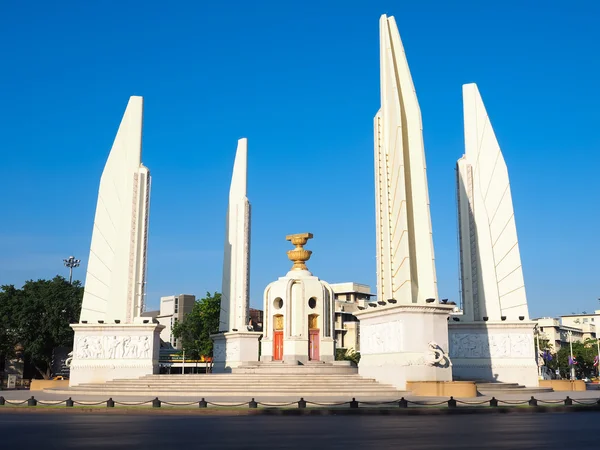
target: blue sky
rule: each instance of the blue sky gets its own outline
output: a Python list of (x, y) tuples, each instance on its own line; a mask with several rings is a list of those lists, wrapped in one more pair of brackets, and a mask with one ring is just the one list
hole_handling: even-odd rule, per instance
[(501, 6), (478, 1), (260, 1), (187, 2), (124, 1), (0, 2), (0, 150), (0, 283), (21, 285), (25, 280), (67, 274), (61, 260), (72, 254), (84, 261), (75, 278), (84, 279), (99, 178), (129, 95), (145, 96), (143, 161), (153, 172), (147, 295), (149, 307), (156, 306), (161, 295), (220, 290), (226, 202), (237, 138), (249, 138), (249, 196), (253, 207), (251, 304), (261, 308), (263, 287), (288, 270), (286, 234), (309, 231), (316, 235), (309, 247), (314, 253), (308, 268), (326, 281), (375, 284), (374, 192), (372, 119), (379, 106), (378, 18), (384, 12), (397, 18), (422, 110), (440, 297), (459, 300), (454, 164), (463, 152), (461, 84), (477, 82), (509, 168), (531, 316), (552, 315), (600, 309), (599, 182), (600, 136), (598, 132), (600, 7), (596, 1), (504, 1)]

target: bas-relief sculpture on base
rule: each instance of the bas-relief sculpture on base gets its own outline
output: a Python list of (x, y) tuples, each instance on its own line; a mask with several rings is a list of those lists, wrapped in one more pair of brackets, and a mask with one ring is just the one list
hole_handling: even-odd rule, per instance
[(463, 315), (459, 316), (460, 322), (449, 323), (452, 356), (455, 362), (454, 373), (462, 378), (493, 380), (505, 382), (515, 382), (529, 386), (537, 386), (537, 369), (533, 347), (533, 335), (534, 323), (529, 321), (529, 316), (514, 213), (507, 167), (476, 84), (463, 85), (465, 140), (465, 154), (457, 163), (457, 176)]
[(143, 104), (142, 97), (131, 97), (128, 104), (101, 177), (89, 256), (80, 323), (73, 325), (75, 346), (71, 360), (70, 386), (85, 382), (101, 382), (116, 378), (133, 378), (158, 372), (158, 350), (160, 346), (160, 331), (164, 327), (141, 317), (144, 300), (147, 253), (147, 238), (149, 214), (150, 176), (148, 169), (141, 163)]
[(377, 293), (379, 302), (354, 314), (360, 319), (360, 339), (361, 357), (358, 374), (405, 389), (407, 381), (431, 381), (448, 382), (452, 380), (452, 364), (447, 354), (448, 346), (447, 317), (454, 307), (438, 303), (436, 278), (422, 127), (420, 110), (405, 54), (394, 18), (383, 15), (380, 20), (381, 107), (374, 120), (377, 259)]
[(250, 246), (250, 204), (247, 197), (247, 139), (243, 138), (238, 141), (229, 195), (229, 200), (226, 221), (220, 321), (219, 329), (220, 333), (213, 336), (214, 347), (213, 354), (213, 372), (227, 372), (245, 362), (258, 360), (259, 342), (261, 333), (248, 331), (249, 313)]
[(75, 332), (73, 356), (70, 366), (70, 387), (83, 383), (100, 383), (115, 379), (138, 378), (145, 375), (157, 373), (160, 345), (160, 332), (163, 327), (153, 323), (143, 324), (111, 324), (106, 325), (98, 324), (77, 324), (71, 325)]

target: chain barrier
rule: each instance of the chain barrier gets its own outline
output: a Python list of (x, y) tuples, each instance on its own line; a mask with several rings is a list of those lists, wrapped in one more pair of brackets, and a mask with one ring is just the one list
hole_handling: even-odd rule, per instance
[(153, 401), (151, 400), (147, 401), (141, 402), (119, 402), (115, 401), (114, 403), (115, 405), (124, 406), (140, 406), (148, 404), (152, 404)]
[(380, 405), (397, 404), (404, 399), (397, 399), (399, 400), (389, 401), (363, 401), (359, 402), (362, 404), (369, 405)]
[(348, 401), (339, 403), (321, 403), (310, 401), (306, 401), (307, 404), (311, 404), (313, 405), (325, 407), (334, 406), (340, 406), (352, 403)]
[(579, 400), (571, 399), (573, 403), (575, 403), (581, 405), (591, 406), (592, 405), (596, 405), (600, 406), (600, 399), (590, 402), (581, 401)]
[(178, 403), (173, 403), (165, 401), (162, 401), (162, 405), (163, 404), (171, 406), (187, 406), (196, 405), (198, 402), (193, 401), (195, 402), (184, 403), (176, 402)]
[(208, 405), (220, 407), (238, 407), (245, 406), (249, 404), (249, 402), (245, 402), (237, 404), (222, 404), (211, 402), (206, 402)]
[(491, 402), (488, 400), (486, 400), (478, 402), (469, 402), (458, 400), (456, 400), (456, 402), (461, 404), (468, 405), (477, 405), (488, 404)]
[(498, 400), (497, 399), (498, 403), (503, 403), (509, 405), (519, 405), (528, 404), (530, 400), (520, 401), (512, 401), (502, 400)]
[(21, 406), (27, 404), (30, 408), (38, 405), (45, 406), (57, 406), (63, 404), (67, 407), (80, 406), (96, 406), (105, 405), (112, 409), (115, 405), (124, 406), (138, 406), (151, 405), (155, 408), (160, 408), (162, 404), (175, 407), (188, 407), (196, 404), (200, 408), (207, 408), (207, 406), (236, 408), (246, 406), (254, 410), (259, 406), (273, 408), (285, 408), (295, 405), (302, 410), (309, 405), (330, 408), (339, 407), (347, 405), (351, 408), (359, 408), (359, 406), (396, 405), (401, 408), (407, 408), (409, 404), (419, 407), (432, 407), (445, 405), (449, 408), (456, 408), (458, 404), (469, 406), (478, 406), (487, 404), (491, 407), (497, 407), (500, 403), (507, 406), (527, 405), (534, 407), (541, 405), (560, 405), (571, 406), (575, 404), (585, 406), (600, 406), (600, 399), (580, 400), (573, 399), (568, 396), (561, 400), (539, 400), (531, 396), (530, 400), (500, 400), (493, 397), (489, 400), (473, 401), (457, 400), (451, 397), (447, 400), (437, 402), (408, 400), (403, 397), (399, 400), (389, 401), (358, 401), (354, 398), (350, 401), (324, 403), (306, 400), (302, 398), (298, 401), (283, 403), (274, 403), (258, 402), (253, 398), (249, 401), (238, 403), (224, 403), (208, 402), (203, 397), (200, 401), (184, 402), (173, 402), (161, 401), (157, 397), (151, 400), (136, 402), (116, 402), (111, 398), (105, 401), (92, 402), (84, 401), (75, 401), (70, 398), (58, 401), (44, 401), (38, 400), (33, 396), (23, 401), (9, 400), (0, 395), (0, 405)]
[(429, 402), (409, 401), (409, 403), (422, 406), (439, 406), (444, 404), (448, 404), (449, 399), (444, 401), (438, 402)]
[(96, 402), (85, 402), (73, 401), (74, 404), (81, 406), (95, 406), (104, 405), (108, 402), (104, 401)]
[(6, 403), (10, 405), (12, 405), (19, 406), (29, 402), (29, 399), (25, 400), (20, 402), (16, 401), (5, 400)]
[(44, 406), (56, 406), (65, 403), (65, 405), (68, 401), (68, 398), (67, 400), (57, 401), (43, 401), (39, 400), (38, 399), (37, 404)]
[(268, 407), (287, 407), (292, 405), (296, 405), (300, 402), (293, 402), (277, 404), (273, 404), (260, 402), (257, 402), (258, 405)]

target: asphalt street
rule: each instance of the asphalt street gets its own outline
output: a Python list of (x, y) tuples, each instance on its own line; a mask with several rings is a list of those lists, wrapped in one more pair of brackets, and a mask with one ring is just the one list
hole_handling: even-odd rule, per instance
[(577, 412), (573, 413), (499, 414), (435, 416), (317, 416), (293, 417), (269, 416), (218, 416), (117, 415), (49, 413), (0, 413), (0, 432), (3, 449), (41, 448), (48, 449), (109, 449), (116, 450), (153, 448), (162, 449), (206, 448), (213, 449), (307, 449), (346, 449), (350, 448), (371, 449), (512, 449), (575, 448), (580, 450), (599, 448), (597, 431), (600, 420), (600, 412)]

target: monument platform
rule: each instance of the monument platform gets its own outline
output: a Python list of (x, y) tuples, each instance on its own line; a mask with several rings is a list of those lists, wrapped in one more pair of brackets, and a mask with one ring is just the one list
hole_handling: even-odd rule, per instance
[(335, 361), (331, 362), (315, 361), (302, 362), (298, 361), (272, 361), (266, 362), (256, 362), (246, 363), (233, 370), (233, 373), (262, 374), (284, 374), (305, 375), (324, 374), (353, 375), (358, 373), (358, 367), (349, 361)]
[[(345, 399), (399, 399), (407, 394), (389, 385), (379, 383), (372, 379), (364, 378), (355, 373), (312, 373), (308, 378), (306, 373), (295, 373), (290, 373), (240, 373), (212, 374), (158, 375), (149, 375), (134, 379), (118, 379), (102, 383), (83, 383), (68, 389), (48, 389), (43, 392), (72, 396), (94, 396), (98, 398), (123, 396), (166, 397), (188, 397), (212, 399), (217, 398), (294, 398)], [(341, 367), (348, 370), (352, 367)], [(296, 366), (296, 371), (302, 366)]]

